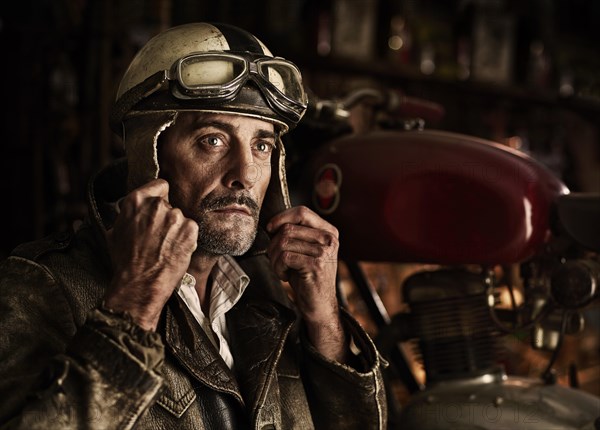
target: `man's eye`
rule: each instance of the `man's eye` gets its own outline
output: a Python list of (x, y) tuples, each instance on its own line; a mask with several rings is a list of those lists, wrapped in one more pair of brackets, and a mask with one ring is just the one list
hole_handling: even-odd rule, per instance
[(269, 143), (265, 142), (259, 142), (256, 144), (256, 148), (259, 152), (264, 153), (268, 153), (272, 152), (273, 148), (273, 145)]
[(220, 137), (216, 136), (206, 136), (202, 138), (201, 137), (200, 142), (209, 146), (216, 147), (221, 146), (223, 145), (223, 141)]

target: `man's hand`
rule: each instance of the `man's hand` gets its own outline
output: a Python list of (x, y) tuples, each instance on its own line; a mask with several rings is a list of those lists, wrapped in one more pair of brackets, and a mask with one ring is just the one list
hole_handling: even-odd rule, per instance
[(294, 292), (297, 306), (305, 321), (310, 340), (320, 353), (333, 360), (344, 362), (348, 348), (339, 313), (336, 291), (337, 256), (339, 244), (339, 235), (337, 229), (306, 207), (298, 206), (287, 210), (270, 219), (267, 229), (273, 236), (267, 252), (273, 269), (280, 279), (289, 282)]
[(120, 212), (112, 229), (107, 232), (107, 241), (114, 271), (111, 285), (105, 297), (105, 306), (110, 309), (129, 312), (135, 322), (146, 330), (155, 330), (162, 310), (166, 302), (179, 284), (189, 265), (192, 254), (197, 247), (198, 226), (195, 222), (185, 217), (180, 210), (171, 206), (168, 201), (169, 185), (164, 179), (156, 179), (133, 191), (120, 202)]

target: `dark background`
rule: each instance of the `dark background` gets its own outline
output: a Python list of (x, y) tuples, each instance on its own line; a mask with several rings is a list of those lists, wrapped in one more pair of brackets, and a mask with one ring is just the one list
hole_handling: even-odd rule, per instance
[[(572, 190), (600, 191), (600, 140), (597, 126), (600, 115), (600, 2), (593, 0), (453, 0), (288, 0), (212, 0), (26, 0), (1, 2), (0, 11), (0, 49), (3, 54), (2, 81), (3, 108), (0, 147), (0, 192), (3, 196), (0, 256), (4, 256), (17, 244), (66, 227), (84, 214), (83, 197), (88, 176), (122, 152), (121, 145), (107, 127), (107, 117), (120, 76), (137, 49), (149, 38), (167, 26), (194, 21), (219, 21), (234, 23), (258, 35), (275, 54), (294, 60), (303, 70), (307, 84), (320, 96), (342, 95), (351, 88), (363, 85), (384, 85), (443, 104), (447, 112), (443, 121), (432, 126), (501, 141), (516, 136), (522, 147), (554, 170)], [(405, 40), (403, 49), (395, 51), (387, 46), (391, 36), (399, 35)], [(436, 70), (422, 73), (424, 61), (433, 56)], [(509, 61), (499, 61), (498, 49), (509, 51)], [(489, 29), (486, 40), (477, 32), (478, 23)], [(357, 39), (371, 41), (360, 49), (354, 48)], [(477, 64), (476, 56), (491, 59), (491, 64)], [(488, 74), (495, 69), (502, 71), (497, 78)]]

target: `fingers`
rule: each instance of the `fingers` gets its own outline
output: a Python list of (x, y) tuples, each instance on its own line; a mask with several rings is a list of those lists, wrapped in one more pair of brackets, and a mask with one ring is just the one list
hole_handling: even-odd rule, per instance
[[(198, 228), (197, 223), (185, 217), (180, 209), (172, 207), (168, 200), (169, 188), (168, 182), (163, 179), (155, 179), (137, 188), (118, 201), (119, 213), (114, 226), (123, 234), (140, 236), (141, 235), (149, 236), (159, 240), (173, 241), (182, 245), (180, 250), (185, 253), (194, 252), (197, 246)], [(110, 236), (114, 236), (112, 230)]]
[(149, 199), (163, 201), (169, 209), (171, 207), (168, 203), (169, 183), (163, 179), (155, 179), (132, 191), (118, 202), (119, 212), (130, 214), (136, 211), (136, 208), (142, 207)]
[(317, 243), (325, 246), (329, 246), (338, 239), (337, 230), (334, 233), (332, 229), (326, 230), (313, 227), (308, 227), (303, 225), (286, 223), (281, 226), (277, 231), (277, 234), (273, 238), (273, 243), (277, 237), (281, 236), (313, 243)]
[(304, 252), (288, 251), (281, 251), (271, 257), (271, 263), (273, 270), (282, 281), (289, 281), (290, 270), (300, 273), (305, 277), (307, 282), (316, 282), (319, 274), (325, 270), (327, 265), (331, 265), (335, 268), (337, 260), (324, 253), (324, 255), (316, 256)]
[(267, 251), (273, 270), (283, 280), (288, 280), (290, 270), (300, 272), (306, 278), (319, 278), (324, 273), (329, 271), (327, 266), (337, 262), (337, 254), (339, 243), (337, 229), (322, 219), (313, 212), (304, 207), (296, 207), (282, 213), (272, 219), (269, 226), (273, 235)]
[(184, 252), (194, 252), (197, 248), (197, 243), (199, 231), (199, 226), (194, 220), (187, 218), (179, 208), (172, 208), (170, 204), (161, 199), (161, 204), (168, 206), (165, 216), (164, 224), (168, 231), (173, 233), (175, 242), (181, 244)]
[(272, 260), (276, 260), (282, 252), (288, 251), (299, 253), (318, 258), (324, 257), (328, 257), (327, 252), (330, 251), (334, 259), (338, 244), (338, 238), (328, 231), (313, 228), (300, 225), (288, 224), (284, 224), (277, 232), (277, 233), (271, 240), (267, 250), (267, 253)]
[(147, 329), (154, 329), (162, 309), (188, 268), (193, 254), (197, 247), (198, 232), (199, 228), (196, 222), (187, 218), (179, 208), (173, 208), (168, 200), (169, 185), (165, 180), (158, 179), (132, 191), (120, 201), (120, 212), (115, 221), (113, 228), (107, 234), (107, 242), (113, 266), (113, 275), (110, 288), (104, 300), (116, 309), (128, 311), (137, 324)]
[(316, 260), (311, 256), (301, 253), (289, 251), (284, 251), (279, 254), (277, 258), (272, 259), (272, 266), (274, 271), (279, 278), (284, 281), (288, 281), (289, 279), (290, 269), (298, 271), (314, 266)]
[(160, 197), (168, 200), (169, 185), (167, 181), (159, 178), (160, 179), (155, 179), (141, 186), (134, 191), (145, 197)]
[(267, 231), (270, 233), (274, 233), (285, 224), (296, 224), (323, 230), (328, 232), (337, 238), (340, 236), (337, 229), (307, 207), (303, 206), (299, 206), (291, 208), (276, 215), (271, 219), (267, 225)]

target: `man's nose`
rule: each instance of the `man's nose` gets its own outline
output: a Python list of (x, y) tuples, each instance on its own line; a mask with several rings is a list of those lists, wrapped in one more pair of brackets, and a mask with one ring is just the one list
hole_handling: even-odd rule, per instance
[(252, 150), (249, 144), (243, 144), (245, 145), (240, 145), (232, 152), (225, 180), (227, 188), (240, 189), (250, 189), (257, 183), (260, 178), (262, 173), (261, 168), (263, 167), (254, 159)]

